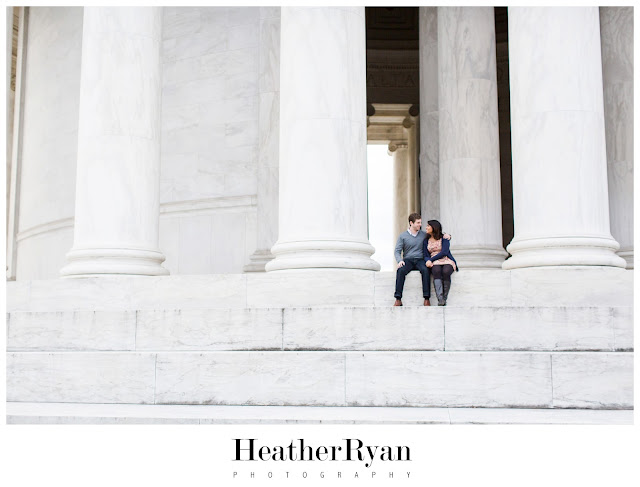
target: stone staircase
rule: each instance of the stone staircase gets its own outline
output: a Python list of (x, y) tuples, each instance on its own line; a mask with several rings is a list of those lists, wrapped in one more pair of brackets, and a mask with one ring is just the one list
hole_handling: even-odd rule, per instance
[[(279, 418), (276, 422), (450, 422), (464, 411), (471, 411), (469, 422), (492, 422), (499, 415), (536, 423), (543, 413), (550, 422), (572, 422), (566, 411), (600, 410), (600, 421), (606, 423), (631, 421), (633, 405), (633, 343), (632, 272), (602, 268), (572, 268), (555, 270), (500, 271), (468, 270), (455, 276), (448, 307), (422, 307), (418, 273), (408, 275), (403, 308), (392, 308), (394, 274), (353, 271), (298, 271), (264, 274), (143, 278), (121, 277), (8, 283), (7, 390), (8, 422), (83, 422), (100, 421), (133, 422), (239, 422)], [(494, 411), (482, 417), (467, 408), (489, 408)], [(591, 412), (584, 422), (598, 422)], [(529, 420), (516, 411), (530, 411)]]

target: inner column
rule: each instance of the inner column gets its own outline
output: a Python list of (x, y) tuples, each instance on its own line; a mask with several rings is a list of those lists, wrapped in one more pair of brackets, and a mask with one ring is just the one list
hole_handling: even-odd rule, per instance
[(419, 66), (420, 126), (419, 135), (420, 157), (420, 183), (421, 209), (425, 223), (429, 219), (440, 220), (439, 173), (439, 143), (438, 84), (438, 32), (437, 7), (419, 7)]
[(621, 246), (617, 253), (626, 260), (628, 269), (634, 269), (634, 223), (633, 186), (634, 166), (633, 145), (634, 141), (633, 118), (633, 89), (634, 85), (633, 74), (633, 7), (599, 7), (602, 50), (604, 108), (608, 174), (608, 180), (611, 234)]
[(265, 266), (267, 271), (307, 268), (344, 268), (379, 270), (379, 264), (370, 258), (374, 251), (368, 240), (367, 231), (366, 118), (366, 89), (365, 20), (363, 7), (335, 8), (283, 7), (281, 11), (281, 96), (279, 237), (272, 249), (275, 258)]
[(408, 223), (408, 215), (415, 210), (410, 210), (410, 203), (408, 195), (409, 175), (409, 168), (410, 162), (408, 141), (403, 140), (399, 141), (393, 141), (389, 143), (388, 150), (393, 157), (394, 189), (393, 193), (394, 199), (393, 205), (394, 211), (394, 227), (393, 235), (399, 235), (406, 230)]
[(452, 251), (461, 267), (488, 268), (499, 268), (507, 255), (502, 246), (499, 142), (494, 7), (441, 7), (437, 13), (438, 62), (439, 148), (440, 210), (442, 227), (452, 235)]

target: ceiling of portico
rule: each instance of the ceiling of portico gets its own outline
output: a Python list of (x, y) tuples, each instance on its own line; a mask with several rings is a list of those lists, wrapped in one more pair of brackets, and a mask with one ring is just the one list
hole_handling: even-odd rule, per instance
[[(419, 7), (365, 7), (366, 27), (367, 67), (367, 104), (419, 104)], [(497, 46), (507, 41), (507, 7), (494, 7)]]
[(367, 100), (369, 104), (378, 103), (397, 103), (418, 104), (419, 100), (419, 49), (418, 40), (419, 28), (417, 7), (368, 7), (365, 9), (366, 23), (367, 60)]

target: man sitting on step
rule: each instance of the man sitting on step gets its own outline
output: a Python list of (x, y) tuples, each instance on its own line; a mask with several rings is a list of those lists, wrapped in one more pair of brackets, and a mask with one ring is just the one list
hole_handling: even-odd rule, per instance
[[(399, 236), (395, 249), (395, 258), (398, 263), (396, 275), (395, 300), (394, 306), (402, 306), (402, 297), (405, 279), (406, 275), (413, 270), (419, 270), (422, 276), (422, 286), (424, 301), (424, 306), (430, 306), (430, 271), (426, 266), (423, 251), (423, 243), (426, 237), (425, 232), (421, 230), (421, 215), (417, 213), (413, 213), (408, 216), (409, 224), (409, 228)], [(443, 237), (447, 239), (451, 238), (449, 234), (444, 234)]]

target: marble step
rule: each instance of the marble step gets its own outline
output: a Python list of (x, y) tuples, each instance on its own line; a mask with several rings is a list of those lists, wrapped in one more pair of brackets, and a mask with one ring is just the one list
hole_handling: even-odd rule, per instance
[[(7, 282), (7, 311), (125, 310), (153, 310), (160, 306), (171, 309), (326, 307), (345, 306), (392, 306), (394, 299), (395, 273), (334, 269), (317, 269), (262, 273), (148, 277), (110, 276), (90, 278)], [(448, 305), (465, 307), (484, 306), (633, 306), (633, 272), (615, 268), (567, 266), (558, 268), (503, 270), (464, 269), (454, 274)], [(414, 306), (423, 304), (419, 272), (411, 272), (407, 277), (403, 299), (405, 305)]]
[(524, 424), (633, 425), (633, 410), (548, 409), (468, 408), (372, 407), (331, 407), (261, 406), (236, 406), (95, 404), (33, 403), (19, 403), (9, 402), (7, 406), (7, 424), (14, 424)]
[(438, 307), (385, 307), (178, 309), (111, 311), (75, 311), (39, 312), (17, 311), (7, 314), (7, 350), (12, 351), (202, 351), (282, 350), (405, 351), (433, 350), (458, 351), (633, 351), (633, 309), (629, 307)]
[(277, 351), (259, 352), (86, 352), (7, 352), (7, 401), (20, 402), (123, 404), (309, 406), (393, 407), (575, 408), (598, 409), (633, 409), (633, 352), (384, 352), (380, 351), (314, 352)]

